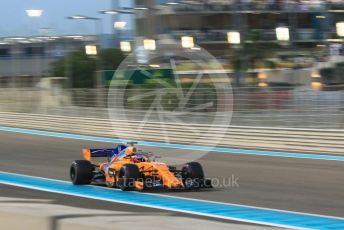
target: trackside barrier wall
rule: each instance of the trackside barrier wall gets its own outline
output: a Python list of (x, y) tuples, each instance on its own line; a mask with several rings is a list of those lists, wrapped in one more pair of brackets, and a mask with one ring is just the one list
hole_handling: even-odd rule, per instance
[[(344, 130), (338, 129), (307, 129), (285, 128), (250, 127), (232, 126), (225, 128), (217, 126), (198, 125), (194, 124), (186, 126), (184, 124), (148, 122), (143, 125), (138, 121), (110, 121), (105, 119), (59, 116), (36, 114), (12, 113), (0, 113), (0, 126), (14, 127), (70, 133), (116, 138), (122, 138), (134, 140), (140, 140), (184, 144), (188, 144), (236, 148), (288, 151), (306, 152), (334, 154), (344, 154)], [(198, 130), (194, 132), (191, 130)]]

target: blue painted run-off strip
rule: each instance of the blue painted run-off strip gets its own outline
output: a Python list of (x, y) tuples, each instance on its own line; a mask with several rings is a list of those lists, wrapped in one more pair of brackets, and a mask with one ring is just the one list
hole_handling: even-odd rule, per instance
[(303, 228), (312, 229), (344, 229), (344, 219), (340, 218), (324, 216), (319, 216), (308, 214), (283, 211), (231, 204), (219, 203), (208, 201), (152, 194), (135, 192), (123, 192), (118, 190), (94, 186), (76, 186), (64, 181), (59, 181), (3, 172), (0, 172), (0, 183), (40, 190), (71, 195), (75, 196), (84, 197), (100, 200), (104, 200), (112, 202), (123, 203), (174, 211), (188, 213), (205, 216), (255, 223), (265, 224), (273, 226), (287, 227), (297, 229)]
[[(269, 156), (280, 157), (295, 158), (310, 159), (323, 160), (334, 161), (344, 161), (344, 156), (317, 154), (297, 153), (272, 151), (252, 150), (245, 149), (227, 148), (214, 147), (191, 145), (164, 143), (144, 141), (137, 141), (139, 145), (146, 146), (166, 148), (172, 148), (190, 150), (208, 151), (211, 152), (211, 151), (227, 153), (249, 155)], [(0, 126), (0, 131), (14, 132), (19, 133), (31, 134), (38, 135), (55, 137), (75, 139), (93, 141), (99, 142), (122, 143), (134, 140), (129, 140), (121, 139), (100, 137), (83, 135), (62, 133), (55, 132), (26, 129), (7, 127)]]

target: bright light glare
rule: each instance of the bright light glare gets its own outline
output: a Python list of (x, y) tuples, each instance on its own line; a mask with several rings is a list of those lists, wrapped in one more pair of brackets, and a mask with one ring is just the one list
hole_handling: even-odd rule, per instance
[(43, 10), (37, 9), (28, 9), (30, 10), (26, 10), (26, 12), (27, 16), (32, 17), (41, 17), (43, 13)]
[(137, 7), (133, 9), (137, 10), (148, 10), (148, 8), (144, 7)]
[(85, 19), (88, 17), (77, 15), (73, 16), (71, 16), (71, 19)]
[(282, 41), (289, 41), (290, 39), (289, 32), (289, 28), (287, 27), (277, 27), (276, 30), (276, 34), (277, 40)]
[(86, 45), (85, 48), (86, 54), (89, 55), (97, 55), (97, 46), (93, 45)]
[(149, 66), (153, 68), (159, 68), (161, 66), (157, 64), (150, 64)]
[(230, 32), (228, 32), (227, 35), (227, 39), (229, 44), (239, 44), (241, 43), (240, 32), (234, 31)]
[(79, 39), (83, 39), (83, 36), (79, 35), (68, 35), (64, 37), (68, 38)]
[(114, 28), (119, 29), (124, 29), (126, 27), (127, 23), (123, 21), (118, 21), (114, 22)]
[(156, 50), (156, 43), (154, 39), (144, 39), (143, 44), (144, 42), (144, 49), (149, 50)]
[(337, 21), (336, 26), (337, 35), (341, 37), (344, 37), (344, 22), (338, 22)]
[(181, 43), (183, 48), (193, 48), (194, 46), (194, 38), (189, 36), (185, 36), (181, 37)]
[(112, 10), (108, 10), (103, 12), (105, 14), (117, 14), (118, 12)]
[(269, 85), (265, 82), (259, 82), (258, 86), (264, 88), (268, 86)]
[(31, 41), (27, 40), (21, 40), (17, 42), (27, 44), (33, 43)]
[(321, 78), (321, 76), (318, 69), (314, 69), (312, 72), (311, 76), (313, 77), (311, 78)]
[(126, 41), (121, 41), (120, 43), (120, 47), (123, 52), (131, 52), (131, 46), (130, 42)]
[(317, 91), (321, 90), (322, 86), (322, 83), (320, 82), (312, 82), (311, 85), (313, 89), (313, 90)]
[(25, 40), (25, 38), (21, 37), (13, 37), (8, 39), (15, 40)]
[(267, 78), (267, 74), (263, 72), (259, 72), (258, 75), (258, 79), (266, 79)]

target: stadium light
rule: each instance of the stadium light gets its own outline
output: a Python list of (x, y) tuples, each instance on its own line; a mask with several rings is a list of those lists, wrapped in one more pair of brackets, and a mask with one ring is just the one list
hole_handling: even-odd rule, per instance
[(185, 36), (181, 37), (181, 43), (183, 48), (193, 48), (194, 46), (194, 38), (190, 36)]
[(86, 54), (90, 56), (94, 56), (97, 55), (97, 46), (95, 45), (86, 45), (85, 48)]
[(27, 38), (21, 37), (12, 37), (7, 39), (14, 40), (24, 40)]
[(149, 66), (152, 68), (160, 68), (160, 65), (156, 64), (150, 64)]
[(146, 7), (135, 7), (134, 10), (148, 10), (148, 8)]
[(152, 50), (152, 51), (156, 50), (156, 43), (154, 39), (144, 39), (143, 44), (144, 42), (144, 49), (148, 50)]
[(86, 19), (86, 17), (84, 16), (77, 15), (75, 16), (68, 17), (71, 19)]
[(121, 14), (134, 14), (134, 9), (132, 8), (127, 8), (122, 10), (116, 9), (112, 9), (98, 11), (100, 12), (98, 13), (110, 15)]
[(82, 20), (101, 20), (98, 18), (92, 17), (81, 15), (75, 15), (67, 17), (67, 19), (71, 19)]
[(27, 16), (32, 17), (41, 17), (43, 13), (43, 10), (39, 9), (30, 9), (26, 10), (26, 12)]
[(257, 76), (259, 80), (260, 79), (262, 80), (267, 79), (267, 74), (264, 72), (259, 72)]
[(118, 12), (114, 10), (103, 10), (105, 11), (100, 11), (100, 13), (105, 14), (118, 14)]
[(313, 81), (311, 84), (312, 89), (316, 91), (320, 91), (322, 88), (322, 83), (317, 81)]
[(127, 23), (123, 21), (118, 21), (114, 22), (114, 28), (119, 29), (124, 29), (126, 27)]
[(120, 49), (124, 52), (131, 52), (131, 43), (128, 41), (121, 41), (120, 44)]
[(289, 29), (288, 27), (277, 27), (276, 30), (276, 36), (278, 41), (288, 41), (290, 40)]
[(258, 86), (264, 88), (268, 87), (268, 84), (265, 82), (259, 82)]
[(344, 37), (344, 21), (340, 22), (338, 22), (336, 23), (336, 27), (337, 35), (341, 37)]
[(227, 40), (229, 44), (240, 44), (241, 42), (240, 32), (234, 31), (230, 31), (232, 32), (227, 32)]

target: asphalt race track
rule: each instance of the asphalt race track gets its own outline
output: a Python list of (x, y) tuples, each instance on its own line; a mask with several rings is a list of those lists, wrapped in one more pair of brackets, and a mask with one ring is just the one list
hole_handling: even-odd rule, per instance
[[(203, 164), (207, 177), (223, 180), (230, 178), (237, 178), (237, 184), (233, 184), (232, 187), (218, 187), (212, 190), (196, 192), (163, 192), (167, 195), (180, 196), (199, 199), (285, 210), (333, 216), (344, 217), (344, 186), (343, 182), (344, 174), (344, 162), (306, 159), (286, 158), (266, 156), (255, 156), (231, 154), (227, 153), (211, 152), (198, 161)], [(0, 171), (15, 173), (69, 181), (68, 169), (70, 164), (73, 160), (81, 158), (81, 149), (85, 147), (112, 147), (112, 144), (78, 140), (5, 132), (0, 132)], [(15, 187), (0, 185), (0, 196), (10, 196), (36, 198), (41, 197), (54, 199), (61, 203), (67, 203), (74, 206), (89, 206), (113, 210), (115, 205), (102, 201), (90, 201), (86, 204), (84, 198), (67, 197), (57, 194), (47, 193)], [(144, 146), (144, 150), (172, 155), (179, 150), (173, 149), (162, 149)], [(154, 209), (144, 208), (139, 209), (135, 206), (117, 205), (115, 209), (121, 208), (131, 211), (145, 211), (154, 212)]]

